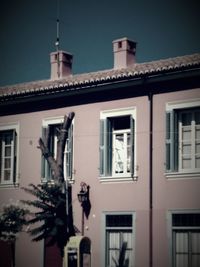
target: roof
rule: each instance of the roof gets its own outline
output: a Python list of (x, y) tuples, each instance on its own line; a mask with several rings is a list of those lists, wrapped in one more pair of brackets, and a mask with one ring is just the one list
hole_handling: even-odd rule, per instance
[(200, 52), (195, 54), (189, 55), (154, 61), (143, 63), (136, 63), (130, 67), (122, 69), (113, 69), (82, 74), (70, 75), (63, 79), (55, 80), (44, 80), (18, 84), (4, 87), (0, 87), (0, 99), (2, 102), (7, 100), (10, 98), (21, 97), (29, 95), (43, 95), (53, 93), (65, 90), (65, 91), (69, 91), (87, 87), (87, 88), (94, 85), (100, 85), (117, 81), (125, 81), (131, 79), (141, 78), (141, 77), (154, 75), (194, 68), (200, 67)]

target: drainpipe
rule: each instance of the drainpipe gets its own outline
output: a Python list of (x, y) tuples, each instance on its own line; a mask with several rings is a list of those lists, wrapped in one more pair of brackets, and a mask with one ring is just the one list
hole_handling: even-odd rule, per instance
[(151, 91), (148, 96), (149, 102), (149, 267), (153, 267), (153, 95)]

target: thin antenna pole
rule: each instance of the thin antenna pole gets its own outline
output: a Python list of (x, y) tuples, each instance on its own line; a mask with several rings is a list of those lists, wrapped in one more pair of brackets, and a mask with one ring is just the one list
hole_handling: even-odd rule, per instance
[(57, 32), (56, 43), (56, 47), (59, 48), (59, 25), (60, 27), (59, 23), (59, 19), (57, 19)]
[(60, 13), (60, 2), (61, 1), (57, 0), (57, 16), (56, 25), (57, 29), (56, 38), (56, 43), (55, 43), (57, 55), (57, 73), (59, 79), (60, 77), (60, 65), (59, 52), (60, 38), (59, 34), (60, 36), (60, 19), (59, 21)]

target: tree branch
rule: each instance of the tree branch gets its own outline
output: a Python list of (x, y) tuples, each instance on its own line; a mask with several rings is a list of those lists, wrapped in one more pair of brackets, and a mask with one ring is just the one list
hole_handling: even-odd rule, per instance
[(49, 147), (46, 147), (41, 137), (39, 140), (39, 147), (44, 157), (47, 161), (49, 165), (52, 172), (53, 177), (56, 184), (57, 182), (62, 182), (61, 173), (61, 172), (58, 167), (56, 161), (53, 157), (48, 148)]
[(75, 114), (76, 113), (72, 112), (67, 115), (69, 116), (65, 115), (63, 125), (59, 133), (57, 145), (57, 158), (56, 160), (59, 167), (63, 169), (64, 156), (64, 152), (67, 139), (67, 134), (70, 127)]

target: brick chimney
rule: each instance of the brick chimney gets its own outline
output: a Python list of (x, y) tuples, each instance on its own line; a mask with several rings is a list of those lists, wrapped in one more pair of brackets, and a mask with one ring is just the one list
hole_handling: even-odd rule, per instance
[(135, 55), (136, 53), (136, 42), (128, 39), (126, 37), (124, 38), (118, 39), (113, 41), (113, 45), (114, 61), (114, 69), (126, 68), (136, 63)]
[(73, 55), (70, 54), (70, 53), (63, 51), (59, 51), (57, 52), (53, 52), (50, 54), (51, 72), (51, 80), (61, 79), (66, 77), (67, 76), (72, 74), (72, 65)]

